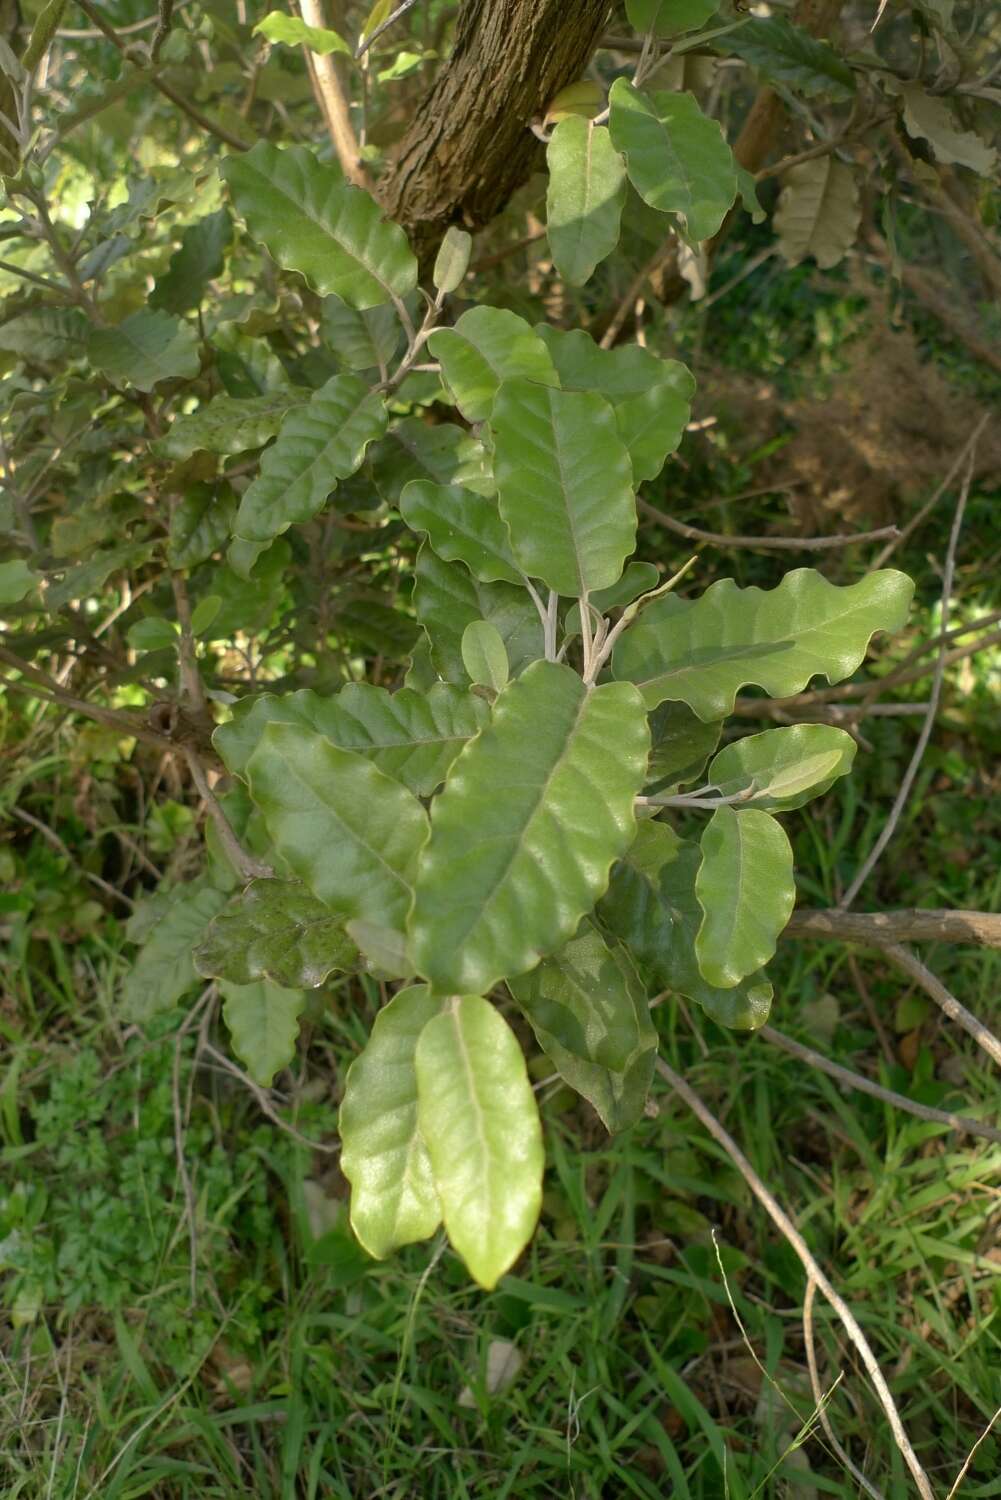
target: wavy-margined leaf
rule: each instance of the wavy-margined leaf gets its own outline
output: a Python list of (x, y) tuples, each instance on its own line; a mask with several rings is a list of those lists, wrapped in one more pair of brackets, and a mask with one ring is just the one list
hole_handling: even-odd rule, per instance
[(624, 684), (607, 684), (588, 691), (579, 676), (566, 666), (538, 660), (496, 699), (491, 721), (458, 757), (433, 808), (431, 838), (421, 856), (410, 923), (412, 957), (418, 972), (443, 993), (485, 992), (501, 979), (527, 972), (542, 955), (567, 942), (607, 884), (610, 865), (628, 846), (635, 828), (633, 802), (645, 774), (650, 737), (639, 697)]
[(260, 241), (283, 268), (298, 272), (320, 294), (335, 294), (351, 306), (362, 310), (407, 295), (417, 284), (417, 264), (402, 229), (384, 219), (377, 203), (365, 190), (345, 183), (336, 167), (322, 163), (307, 146), (279, 147), (262, 140), (251, 151), (226, 157), (221, 168), (236, 207), (253, 238)]
[(541, 1207), (544, 1155), (538, 1110), (518, 1041), (496, 1009), (481, 997), (465, 995), (455, 998), (425, 1026), (417, 1043), (418, 1125), (428, 1151), (448, 1238), (477, 1282), (489, 1291), (517, 1259), (533, 1233)]
[(339, 53), (349, 57), (353, 54), (350, 45), (335, 30), (309, 25), (297, 16), (291, 16), (279, 11), (271, 11), (253, 27), (253, 35), (263, 35), (269, 42), (295, 46), (302, 46), (320, 55)]
[(442, 1000), (432, 996), (426, 984), (402, 989), (378, 1012), (368, 1042), (348, 1070), (338, 1121), (342, 1144), (341, 1169), (351, 1185), (351, 1223), (358, 1240), (371, 1255), (381, 1260), (401, 1246), (428, 1238), (441, 1221), (441, 1210), (428, 1156), (417, 1122), (418, 1096), (415, 1054), (423, 1028), (441, 1012)]
[(14, 559), (0, 564), (0, 604), (6, 605), (20, 602), (28, 595), (40, 580), (42, 575), (35, 572), (21, 559)]
[(984, 177), (992, 178), (997, 166), (997, 152), (975, 132), (959, 129), (950, 105), (945, 99), (929, 93), (915, 81), (904, 82), (888, 76), (883, 82), (888, 91), (903, 98), (904, 124), (910, 137), (928, 140), (937, 161), (962, 165)]
[(351, 369), (361, 371), (384, 368), (392, 358), (398, 345), (402, 330), (395, 306), (384, 304), (361, 311), (350, 306), (338, 297), (329, 296), (324, 299), (320, 317), (321, 331), (324, 339), (341, 363)]
[(143, 308), (114, 327), (99, 327), (92, 329), (87, 346), (88, 356), (95, 366), (114, 381), (148, 393), (162, 380), (197, 376), (200, 366), (197, 332), (191, 325), (163, 311)]
[(612, 144), (607, 128), (595, 125), (578, 115), (571, 115), (557, 123), (546, 150), (549, 179), (547, 198), (547, 234), (554, 262), (561, 275), (574, 286), (586, 284), (599, 262), (613, 251), (619, 239), (621, 214), (626, 192), (626, 178), (623, 160)]
[(406, 484), (399, 502), (400, 512), (410, 529), (426, 534), (433, 550), (446, 561), (461, 560), (481, 582), (505, 581), (523, 587), (522, 577), (511, 550), (510, 537), (495, 500), (456, 485), (438, 485), (422, 479)]
[(292, 1061), (299, 1030), (299, 1018), (306, 1002), (302, 991), (287, 989), (260, 979), (249, 985), (219, 984), (223, 1000), (223, 1018), (229, 1031), (232, 1048), (254, 1081), (263, 1087), (269, 1087), (276, 1073)]
[(655, 36), (670, 37), (700, 28), (718, 8), (720, 0), (626, 0), (626, 14), (633, 28), (642, 33), (652, 30)]
[(199, 450), (226, 457), (260, 447), (274, 436), (288, 411), (304, 401), (304, 392), (289, 387), (261, 396), (240, 399), (225, 395), (219, 396), (188, 414), (175, 418), (164, 436), (152, 445), (154, 453), (163, 459), (182, 462)]
[(525, 573), (541, 580), (560, 594), (576, 597), (614, 584), (622, 574), (624, 562), (635, 546), (636, 512), (629, 455), (618, 435), (615, 414), (609, 402), (595, 392), (562, 391), (523, 380), (509, 380), (499, 387), (491, 419), (500, 510), (510, 532), (512, 548)]
[(223, 272), (225, 251), (232, 237), (232, 224), (227, 210), (223, 208), (192, 223), (184, 231), (179, 249), (172, 256), (166, 272), (158, 278), (149, 299), (149, 305), (174, 314), (182, 314), (190, 311), (201, 303), (208, 283)]
[(348, 684), (333, 696), (323, 696), (308, 688), (282, 696), (263, 694), (236, 705), (232, 721), (217, 728), (212, 741), (231, 774), (245, 776), (248, 763), (268, 723), (295, 724), (322, 735), (341, 748), (366, 756), (385, 774), (396, 779), (418, 796), (430, 796), (444, 779), (450, 765), (463, 746), (489, 718), (489, 711), (483, 699), (451, 684), (435, 683), (425, 694), (405, 687), (391, 694), (387, 689), (367, 683)]
[(717, 988), (704, 980), (694, 949), (703, 914), (694, 889), (702, 858), (698, 844), (679, 838), (668, 825), (651, 819), (640, 823), (634, 843), (613, 870), (609, 890), (599, 905), (599, 916), (622, 941), (655, 988), (676, 991), (699, 1004), (717, 1023), (737, 1030), (754, 1030), (767, 1020), (773, 991), (764, 973), (752, 974), (732, 988)]
[(564, 389), (599, 391), (614, 407), (619, 435), (630, 453), (634, 483), (638, 485), (657, 476), (668, 454), (678, 447), (688, 422), (695, 381), (687, 367), (679, 361), (662, 359), (637, 345), (625, 345), (603, 351), (585, 330), (566, 331), (539, 324), (537, 331), (549, 350)]
[(291, 411), (283, 422), (276, 441), (263, 455), (259, 474), (243, 494), (235, 522), (236, 535), (246, 541), (265, 542), (282, 533), (291, 525), (309, 521), (321, 508), (339, 481), (354, 473), (363, 461), (367, 445), (384, 434), (388, 416), (383, 398), (356, 375), (338, 374), (313, 394), (308, 403)]
[(652, 712), (650, 718), (652, 748), (648, 769), (648, 785), (652, 790), (691, 781), (701, 774), (720, 741), (722, 722), (704, 722), (684, 703), (667, 701)]
[(153, 923), (144, 931), (141, 925), (142, 909), (129, 921), (128, 934), (134, 940), (144, 942), (139, 955), (125, 980), (122, 991), (123, 1009), (129, 1019), (143, 1023), (174, 1005), (197, 980), (191, 951), (202, 937), (208, 925), (228, 900), (228, 892), (219, 889), (202, 876), (167, 893), (157, 893), (151, 905)]
[(696, 881), (696, 894), (704, 915), (694, 944), (700, 970), (707, 982), (719, 988), (731, 988), (763, 966), (773, 957), (778, 937), (790, 918), (795, 902), (792, 849), (781, 825), (767, 812), (723, 806), (716, 809), (701, 837), (702, 861)]
[(505, 582), (483, 583), (473, 577), (464, 565), (443, 561), (425, 544), (417, 557), (413, 602), (416, 613), (428, 636), (434, 669), (451, 683), (466, 684), (469, 680), (462, 660), (461, 643), (465, 628), (475, 620), (485, 619), (496, 627), (504, 641), (512, 675), (517, 676), (528, 663), (542, 657), (544, 650), (542, 629), (538, 613), (525, 589)]
[(335, 746), (328, 739), (295, 725), (269, 723), (247, 765), (251, 794), (282, 857), (316, 897), (348, 918), (357, 918), (398, 931), (403, 927), (411, 901), (417, 854), (428, 836), (427, 816), (417, 797), (362, 756)]
[(189, 487), (171, 513), (168, 547), (168, 560), (173, 569), (192, 568), (226, 546), (236, 510), (236, 504), (232, 489), (227, 483), (217, 484), (196, 484)]
[(797, 265), (810, 254), (821, 268), (828, 269), (839, 263), (854, 244), (861, 219), (861, 209), (858, 188), (852, 168), (830, 156), (800, 163), (788, 169), (773, 219), (779, 251), (788, 265)]
[(630, 180), (643, 200), (658, 211), (676, 213), (685, 220), (689, 239), (699, 242), (713, 237), (738, 194), (734, 159), (718, 122), (704, 115), (693, 95), (685, 93), (647, 93), (635, 88), (628, 80), (619, 77), (610, 89), (610, 130), (613, 144), (625, 157)]
[(452, 329), (440, 329), (431, 334), (428, 343), (434, 357), (440, 361), (444, 378), (462, 414), (471, 422), (480, 422), (489, 417), (498, 388), (503, 381), (519, 377), (545, 385), (557, 386), (559, 381), (544, 344), (526, 321), (508, 310), (486, 306), (477, 306), (464, 313)]
[(634, 965), (621, 944), (606, 940), (592, 919), (585, 919), (574, 938), (524, 977), (509, 980), (509, 987), (532, 1027), (540, 1046), (566, 1082), (590, 1101), (611, 1134), (629, 1127), (641, 1117), (652, 1077), (658, 1038), (651, 1020), (647, 995)]
[(685, 701), (705, 721), (722, 719), (732, 711), (737, 691), (753, 683), (772, 695), (785, 696), (801, 691), (817, 673), (833, 683), (848, 677), (860, 666), (874, 632), (900, 630), (906, 619), (915, 585), (907, 576), (894, 570), (880, 570), (847, 587), (834, 585), (812, 569), (790, 571), (774, 589), (740, 588), (730, 579), (721, 579), (692, 602), (668, 595), (650, 604), (622, 639), (614, 654), (614, 676), (637, 683), (649, 709), (666, 700)]
[(331, 972), (351, 970), (359, 965), (358, 950), (344, 932), (342, 918), (313, 896), (302, 883), (273, 879), (257, 879), (237, 894), (210, 924), (192, 958), (200, 976), (223, 979), (235, 985), (250, 985), (263, 978), (285, 988), (305, 989), (319, 987)]
[(496, 493), (487, 455), (482, 444), (472, 433), (452, 423), (443, 423), (431, 426), (419, 418), (404, 418), (393, 424), (383, 440), (372, 449), (369, 457), (372, 477), (380, 496), (387, 504), (396, 506), (403, 489), (412, 481), (425, 480), (444, 485), (455, 485), (488, 496)]
[(729, 796), (754, 788), (746, 805), (767, 812), (789, 811), (800, 807), (828, 790), (836, 780), (850, 772), (858, 746), (850, 734), (833, 726), (818, 724), (799, 724), (788, 727), (768, 730), (734, 741), (716, 755), (709, 769), (707, 780), (723, 794)]
[(753, 17), (738, 28), (717, 39), (716, 46), (722, 53), (735, 54), (760, 71), (767, 79), (781, 84), (807, 97), (823, 96), (827, 99), (838, 101), (851, 99), (855, 93), (855, 83), (851, 68), (830, 44), (811, 35), (806, 29), (791, 22), (783, 15), (764, 18)]

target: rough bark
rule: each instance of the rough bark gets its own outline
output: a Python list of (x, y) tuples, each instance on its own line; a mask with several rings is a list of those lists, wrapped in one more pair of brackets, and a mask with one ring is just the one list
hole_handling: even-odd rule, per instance
[(419, 253), (427, 255), (449, 224), (457, 223), (473, 231), (497, 215), (539, 162), (542, 147), (529, 128), (558, 90), (581, 77), (599, 40), (610, 6), (603, 0), (464, 0), (457, 22), (454, 51), (415, 112), (414, 119), (379, 190), (387, 213), (406, 228)]
[(874, 913), (858, 913), (835, 910), (804, 910), (794, 913), (782, 936), (792, 938), (828, 938), (878, 947), (913, 941), (946, 942), (992, 948), (1001, 947), (1001, 915), (987, 912), (946, 909), (913, 909)]

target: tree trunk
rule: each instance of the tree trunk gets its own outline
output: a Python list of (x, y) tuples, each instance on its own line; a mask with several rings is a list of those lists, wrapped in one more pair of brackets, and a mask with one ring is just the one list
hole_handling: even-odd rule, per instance
[(594, 51), (609, 10), (608, 0), (465, 0), (459, 13), (452, 55), (417, 108), (412, 123), (379, 190), (386, 212), (407, 230), (419, 255), (426, 256), (452, 222), (474, 231), (491, 220), (536, 167), (542, 149), (529, 127), (559, 90), (581, 76)]

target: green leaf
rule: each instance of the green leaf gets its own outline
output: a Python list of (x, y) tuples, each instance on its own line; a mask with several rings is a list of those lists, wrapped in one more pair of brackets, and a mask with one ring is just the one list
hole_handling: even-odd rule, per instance
[(350, 918), (357, 918), (397, 930), (403, 927), (411, 902), (417, 855), (428, 835), (427, 815), (414, 795), (362, 756), (339, 748), (322, 736), (289, 724), (269, 723), (247, 765), (251, 794), (283, 859), (318, 899)]
[(565, 331), (541, 325), (536, 330), (547, 345), (564, 390), (596, 390), (614, 405), (619, 436), (629, 450), (635, 485), (655, 478), (669, 453), (679, 445), (690, 416), (690, 401), (696, 385), (687, 367), (675, 360), (664, 360), (634, 344), (603, 351), (584, 330)]
[(276, 1073), (292, 1061), (299, 1030), (299, 1017), (304, 1007), (305, 998), (301, 991), (286, 989), (263, 980), (244, 986), (221, 983), (220, 990), (224, 1000), (223, 1017), (229, 1031), (233, 1051), (246, 1068), (251, 1078), (262, 1087), (269, 1087)]
[(713, 760), (707, 779), (722, 795), (731, 796), (753, 786), (755, 790), (747, 804), (767, 812), (789, 811), (800, 807), (828, 790), (836, 780), (850, 772), (857, 749), (856, 741), (847, 733), (835, 727), (818, 724), (800, 724), (789, 727), (769, 730), (736, 741), (725, 747)]
[(189, 225), (183, 233), (180, 247), (171, 258), (167, 271), (159, 277), (149, 299), (149, 305), (173, 314), (183, 314), (199, 306), (204, 296), (208, 283), (223, 272), (225, 251), (232, 237), (232, 224), (227, 210), (223, 208)]
[(331, 972), (352, 970), (358, 966), (358, 949), (344, 934), (342, 918), (310, 894), (302, 884), (276, 879), (258, 879), (237, 894), (209, 926), (193, 957), (195, 968), (202, 977), (222, 979), (242, 987), (264, 979), (289, 989), (310, 989), (321, 985)]
[(518, 1041), (497, 1011), (482, 997), (464, 995), (453, 1000), (444, 1012), (427, 1022), (417, 1043), (418, 1125), (427, 1149), (449, 1239), (475, 1279), (486, 1290), (492, 1289), (521, 1253), (533, 1233), (541, 1207), (544, 1154), (537, 1106)]
[(496, 501), (456, 485), (440, 485), (416, 479), (405, 486), (399, 501), (400, 512), (409, 527), (428, 536), (430, 545), (439, 556), (447, 561), (459, 560), (482, 582), (504, 581), (522, 586), (522, 577), (512, 554), (508, 530), (499, 513)]
[(783, 178), (783, 186), (773, 218), (779, 251), (788, 265), (797, 265), (811, 254), (821, 268), (828, 269), (839, 263), (854, 244), (861, 219), (859, 192), (852, 168), (830, 157), (800, 163), (788, 169)]
[(276, 441), (263, 455), (260, 472), (243, 495), (235, 521), (235, 534), (245, 541), (264, 542), (285, 531), (291, 524), (303, 524), (317, 514), (339, 481), (354, 473), (363, 461), (368, 444), (386, 432), (387, 414), (383, 398), (356, 375), (338, 374), (315, 392), (306, 405), (292, 410), (284, 420)]
[(197, 603), (192, 611), (191, 620), (191, 629), (194, 636), (199, 637), (205, 634), (210, 630), (220, 611), (222, 604), (221, 595), (206, 595)]
[(281, 267), (298, 272), (318, 293), (333, 293), (354, 308), (363, 309), (406, 296), (417, 284), (417, 264), (401, 228), (384, 220), (378, 205), (366, 191), (343, 182), (336, 167), (322, 164), (310, 149), (298, 145), (281, 150), (267, 141), (260, 141), (251, 151), (226, 157), (221, 168), (236, 207), (253, 238), (260, 240)]
[(871, 637), (877, 630), (898, 631), (907, 618), (914, 587), (910, 579), (895, 570), (880, 570), (849, 586), (834, 586), (811, 568), (790, 571), (774, 589), (740, 588), (730, 579), (721, 579), (693, 602), (668, 595), (650, 604), (620, 642), (613, 659), (615, 677), (637, 683), (650, 710), (665, 700), (686, 702), (705, 721), (721, 720), (732, 711), (739, 688), (751, 683), (778, 697), (798, 693), (819, 673), (833, 684), (851, 675), (864, 659)]
[(51, 307), (44, 306), (10, 319), (0, 325), (0, 348), (27, 357), (33, 362), (64, 361), (81, 355), (91, 326), (84, 315), (75, 308)]
[(509, 528), (513, 550), (525, 572), (561, 594), (576, 597), (614, 584), (622, 574), (624, 560), (634, 549), (637, 523), (629, 456), (617, 433), (615, 414), (609, 403), (597, 393), (558, 390), (522, 379), (506, 381), (498, 391), (491, 420), (500, 511)]
[(451, 423), (430, 426), (419, 418), (404, 418), (391, 427), (384, 440), (374, 447), (370, 456), (372, 477), (379, 493), (386, 503), (397, 507), (402, 490), (413, 480), (428, 479), (437, 484), (454, 484), (488, 496), (496, 492), (484, 447), (472, 433)]
[(177, 378), (192, 378), (199, 373), (200, 364), (197, 333), (192, 326), (162, 311), (142, 309), (114, 328), (93, 328), (88, 340), (87, 351), (91, 362), (112, 381), (136, 387), (139, 391), (150, 392), (160, 381)]
[(471, 738), (490, 716), (486, 703), (480, 698), (450, 684), (436, 683), (424, 694), (405, 687), (394, 693), (372, 684), (349, 684), (333, 697), (323, 697), (309, 688), (281, 697), (267, 694), (245, 700), (235, 707), (233, 721), (217, 728), (212, 741), (230, 772), (242, 777), (268, 723), (296, 725), (324, 736), (336, 746), (367, 756), (381, 771), (402, 783), (418, 796), (430, 796), (443, 781), (448, 768), (467, 740)]
[(417, 1125), (418, 1096), (415, 1054), (422, 1031), (441, 1012), (442, 1004), (423, 984), (401, 990), (377, 1014), (368, 1042), (347, 1071), (339, 1119), (342, 1152), (339, 1166), (351, 1185), (351, 1225), (359, 1241), (371, 1255), (380, 1260), (402, 1246), (429, 1238), (441, 1221), (441, 1211), (428, 1154)]
[(469, 680), (462, 660), (461, 641), (465, 628), (474, 620), (485, 619), (496, 627), (504, 641), (512, 675), (518, 676), (526, 665), (544, 655), (543, 636), (538, 613), (527, 592), (506, 582), (483, 583), (472, 577), (466, 567), (440, 559), (426, 544), (417, 557), (413, 603), (418, 617), (428, 636), (433, 664), (437, 672), (451, 683), (464, 684)]
[(243, 399), (222, 395), (186, 414), (175, 418), (164, 437), (152, 445), (153, 454), (168, 461), (183, 462), (199, 450), (223, 456), (229, 456), (260, 447), (274, 436), (287, 412), (305, 399), (302, 392), (290, 388), (260, 396)]
[(634, 843), (613, 871), (608, 893), (599, 904), (599, 916), (624, 943), (655, 989), (669, 989), (697, 1003), (721, 1025), (740, 1030), (753, 1030), (767, 1021), (773, 989), (763, 974), (752, 975), (733, 988), (721, 989), (710, 985), (701, 975), (694, 946), (703, 915), (694, 888), (701, 861), (699, 845), (679, 838), (667, 824), (649, 819), (640, 823)]
[(21, 559), (14, 559), (0, 564), (0, 605), (7, 605), (21, 602), (36, 586), (42, 576), (36, 573)]
[(701, 838), (702, 862), (696, 881), (696, 894), (704, 915), (694, 944), (699, 967), (706, 981), (719, 988), (731, 988), (766, 964), (774, 954), (778, 936), (790, 918), (795, 902), (792, 849), (783, 828), (769, 813), (722, 806), (714, 812)]
[(626, 0), (626, 13), (632, 27), (639, 32), (652, 31), (655, 36), (670, 37), (700, 28), (718, 8), (718, 0)]
[(738, 163), (736, 168), (738, 189), (742, 205), (755, 225), (765, 221), (766, 213), (758, 198), (756, 180), (753, 174)]
[(544, 344), (528, 324), (514, 313), (500, 308), (477, 306), (464, 313), (453, 328), (436, 330), (428, 340), (429, 349), (441, 364), (443, 377), (460, 411), (469, 422), (479, 422), (489, 418), (498, 388), (504, 380), (519, 377), (545, 385), (557, 386), (559, 381)]
[(610, 92), (610, 134), (615, 147), (625, 156), (629, 178), (640, 195), (653, 209), (678, 214), (686, 222), (688, 238), (698, 243), (716, 234), (738, 193), (734, 160), (718, 122), (704, 115), (691, 94), (661, 92), (647, 95), (622, 78), (615, 80)]
[(149, 543), (125, 543), (119, 546), (100, 550), (72, 569), (58, 582), (49, 584), (45, 598), (46, 606), (51, 615), (72, 600), (85, 598), (99, 591), (114, 572), (136, 568), (148, 558), (153, 549)]
[(324, 298), (321, 314), (321, 329), (323, 337), (338, 359), (350, 369), (361, 371), (386, 368), (396, 351), (402, 330), (395, 307), (388, 303), (360, 311), (334, 296)]
[(353, 56), (351, 47), (339, 33), (332, 29), (308, 25), (298, 17), (291, 16), (279, 11), (272, 11), (254, 26), (252, 34), (264, 36), (269, 42), (295, 46), (301, 45), (320, 55), (338, 53), (349, 57)]
[(607, 884), (610, 864), (628, 846), (635, 829), (633, 802), (645, 775), (649, 736), (638, 695), (616, 683), (589, 690), (569, 667), (539, 660), (505, 688), (495, 703), (491, 721), (453, 763), (443, 791), (433, 804), (431, 837), (420, 858), (410, 930), (412, 956), (418, 971), (443, 993), (486, 992), (496, 981), (531, 969), (541, 956), (567, 942)]
[(573, 114), (557, 123), (547, 148), (547, 162), (550, 176), (547, 194), (547, 232), (554, 263), (561, 276), (573, 285), (583, 285), (589, 280), (599, 262), (606, 258), (618, 244), (621, 215), (626, 193), (626, 176), (622, 158), (612, 145), (608, 130)]
[(435, 261), (432, 278), (435, 289), (442, 296), (456, 291), (464, 279), (469, 265), (472, 247), (472, 236), (455, 225), (450, 225), (443, 236)]
[(611, 1134), (630, 1127), (642, 1116), (656, 1058), (657, 1034), (651, 1020), (646, 992), (627, 952), (620, 944), (606, 941), (593, 921), (586, 918), (574, 938), (554, 955), (545, 959), (528, 975), (509, 981), (509, 988), (523, 1010), (540, 1046), (566, 1082), (592, 1104)]
[(145, 937), (142, 949), (125, 980), (122, 991), (123, 1012), (129, 1019), (143, 1024), (174, 1005), (198, 981), (192, 959), (192, 950), (201, 939), (209, 923), (226, 903), (228, 894), (211, 884), (202, 876), (157, 898), (153, 923), (144, 934), (130, 918), (129, 935), (135, 940)]
[(179, 637), (177, 627), (172, 623), (158, 617), (141, 618), (128, 628), (126, 639), (133, 649), (144, 651), (167, 649), (173, 650), (177, 648)]
[(652, 747), (648, 771), (648, 785), (652, 790), (691, 781), (700, 775), (718, 744), (722, 728), (722, 722), (703, 722), (685, 703), (668, 701), (656, 708), (650, 716)]
[(171, 513), (167, 553), (170, 566), (175, 569), (191, 569), (225, 547), (237, 508), (230, 485), (196, 484), (188, 488)]
[(472, 683), (500, 692), (509, 680), (509, 664), (503, 639), (495, 626), (483, 620), (471, 622), (464, 631), (461, 643), (461, 652), (464, 665)]
[(835, 102), (849, 100), (856, 94), (852, 69), (832, 47), (782, 16), (768, 18), (752, 18), (717, 42), (719, 50), (739, 56), (769, 79), (807, 97), (821, 96)]

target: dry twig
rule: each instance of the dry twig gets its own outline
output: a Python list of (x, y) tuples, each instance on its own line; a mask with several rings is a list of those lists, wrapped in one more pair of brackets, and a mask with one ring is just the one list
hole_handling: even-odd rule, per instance
[(690, 541), (710, 543), (721, 547), (773, 550), (828, 550), (883, 540), (899, 535), (897, 526), (890, 526), (867, 532), (827, 536), (807, 537), (734, 536), (706, 531), (678, 521), (640, 498), (637, 507), (663, 527)]

